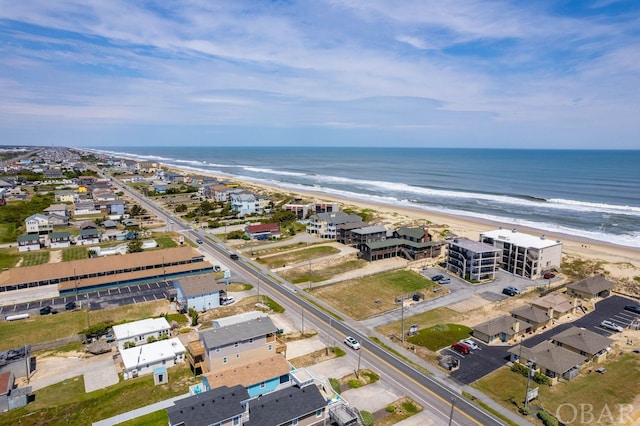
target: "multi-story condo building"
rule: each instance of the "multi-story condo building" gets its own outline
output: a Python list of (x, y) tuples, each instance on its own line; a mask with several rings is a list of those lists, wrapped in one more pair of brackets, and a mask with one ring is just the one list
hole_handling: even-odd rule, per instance
[(475, 241), (465, 238), (456, 238), (448, 244), (446, 256), (446, 268), (467, 280), (476, 281), (493, 280), (497, 271), (501, 250), (491, 245)]
[(480, 242), (492, 245), (501, 250), (500, 268), (515, 275), (530, 279), (538, 279), (542, 277), (544, 272), (559, 267), (561, 263), (562, 251), (562, 242), (558, 240), (548, 239), (543, 235), (539, 237), (521, 233), (514, 229), (510, 231), (501, 229), (480, 233)]

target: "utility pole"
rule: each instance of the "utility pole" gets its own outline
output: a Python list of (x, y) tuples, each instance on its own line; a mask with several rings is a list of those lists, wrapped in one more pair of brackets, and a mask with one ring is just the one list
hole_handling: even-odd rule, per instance
[(451, 426), (453, 417), (454, 410), (455, 404), (455, 397), (452, 397), (451, 402), (451, 409), (450, 414), (449, 421), (448, 425)]
[(401, 296), (401, 300), (400, 304), (401, 308), (401, 324), (402, 330), (401, 329), (402, 340), (403, 345), (405, 342), (405, 335), (404, 331), (405, 327), (404, 320), (404, 300), (405, 300), (407, 296), (406, 295), (402, 295), (404, 296)]
[(525, 396), (524, 407), (528, 407), (529, 397), (529, 393), (530, 381), (533, 371), (533, 364), (532, 360), (527, 361), (527, 365), (529, 369), (527, 373), (527, 377), (526, 392)]
[(301, 315), (302, 323), (301, 330), (303, 337), (304, 335), (304, 306), (302, 306)]
[(356, 376), (359, 380), (359, 373), (361, 361), (362, 346), (361, 347), (359, 351), (358, 349), (358, 361), (356, 373)]

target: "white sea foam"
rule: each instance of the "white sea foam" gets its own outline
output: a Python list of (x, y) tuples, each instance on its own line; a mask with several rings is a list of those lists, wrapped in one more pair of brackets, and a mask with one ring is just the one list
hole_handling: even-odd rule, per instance
[(259, 173), (272, 174), (286, 176), (306, 176), (306, 174), (297, 172), (279, 171), (267, 168), (261, 168), (249, 166), (243, 166), (242, 168), (248, 171), (256, 172)]

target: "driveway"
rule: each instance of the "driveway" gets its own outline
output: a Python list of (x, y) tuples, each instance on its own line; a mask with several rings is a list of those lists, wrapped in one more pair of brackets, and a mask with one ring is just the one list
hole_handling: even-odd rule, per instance
[[(30, 379), (29, 383), (33, 391), (82, 375), (89, 374), (98, 371), (107, 371), (109, 365), (115, 374), (115, 367), (111, 352), (104, 354), (84, 358), (78, 357), (50, 357), (37, 360), (37, 369)], [(88, 389), (94, 390), (99, 388), (100, 384), (98, 381), (93, 381), (90, 375)], [(110, 379), (105, 379), (105, 383), (113, 384), (113, 374)], [(87, 379), (85, 376), (85, 388), (87, 388)]]

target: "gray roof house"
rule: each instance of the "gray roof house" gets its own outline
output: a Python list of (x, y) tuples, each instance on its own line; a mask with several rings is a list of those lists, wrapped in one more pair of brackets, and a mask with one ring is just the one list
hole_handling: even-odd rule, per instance
[(497, 341), (506, 342), (514, 340), (519, 336), (524, 335), (528, 330), (530, 326), (526, 323), (511, 316), (505, 315), (492, 319), (477, 325), (472, 328), (472, 335), (485, 343), (491, 343), (497, 340)]
[(586, 329), (577, 327), (572, 327), (553, 336), (551, 341), (556, 345), (588, 357), (592, 361), (599, 362), (605, 359), (614, 341), (610, 338)]
[(591, 300), (597, 297), (606, 297), (610, 295), (610, 290), (616, 283), (606, 280), (603, 276), (599, 275), (586, 278), (582, 280), (567, 285), (567, 288), (573, 296), (582, 298), (586, 300)]
[(535, 331), (542, 327), (545, 327), (549, 325), (551, 321), (551, 318), (546, 310), (542, 310), (534, 307), (530, 305), (525, 305), (517, 308), (512, 309), (510, 312), (513, 317), (522, 321), (530, 325), (531, 331)]
[(534, 370), (539, 369), (541, 373), (545, 375), (551, 379), (551, 384), (556, 384), (560, 377), (569, 380), (578, 374), (581, 366), (587, 359), (586, 357), (574, 352), (556, 345), (548, 341), (544, 341), (530, 348), (518, 344), (507, 351), (511, 354), (511, 360), (526, 364), (531, 361)]
[(169, 414), (169, 426), (208, 426), (214, 424), (243, 424), (242, 419), (248, 417), (249, 413), (249, 408), (247, 402), (249, 398), (248, 391), (242, 386), (238, 385), (230, 388), (226, 386), (221, 387), (196, 395), (175, 401), (173, 406), (166, 409)]

